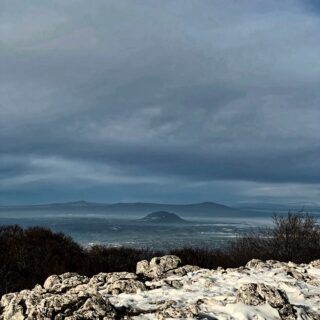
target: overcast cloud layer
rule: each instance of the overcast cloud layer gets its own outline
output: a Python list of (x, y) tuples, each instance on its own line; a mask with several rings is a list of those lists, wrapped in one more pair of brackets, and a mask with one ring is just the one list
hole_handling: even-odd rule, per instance
[(320, 203), (320, 60), (320, 11), (315, 2), (298, 0), (188, 1), (63, 0), (0, 0), (0, 203), (33, 203), (82, 199), (105, 202), (124, 201), (191, 202), (209, 200), (232, 204), (249, 201)]

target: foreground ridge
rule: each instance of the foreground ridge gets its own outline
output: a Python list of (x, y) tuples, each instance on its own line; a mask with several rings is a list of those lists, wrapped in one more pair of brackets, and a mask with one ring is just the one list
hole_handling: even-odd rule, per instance
[(141, 320), (154, 319), (260, 319), (294, 319), (309, 320), (320, 319), (320, 259), (307, 264), (286, 263), (270, 260), (264, 262), (256, 259), (249, 261), (245, 267), (212, 270), (202, 269), (196, 266), (181, 266), (181, 261), (177, 256), (168, 255), (138, 262), (136, 273), (122, 272), (100, 273), (90, 278), (73, 273), (50, 276), (42, 286), (37, 285), (34, 289), (3, 295), (0, 304), (0, 320), (21, 320), (25, 319), (44, 320), (73, 320), (96, 319), (102, 320), (131, 319)]

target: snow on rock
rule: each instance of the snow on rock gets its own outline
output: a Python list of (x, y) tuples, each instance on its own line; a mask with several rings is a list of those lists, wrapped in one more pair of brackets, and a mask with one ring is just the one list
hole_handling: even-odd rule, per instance
[(142, 275), (143, 275), (148, 278), (157, 278), (163, 275), (164, 273), (177, 268), (181, 263), (181, 259), (176, 256), (172, 255), (166, 255), (168, 256), (160, 257), (155, 257), (151, 259), (150, 263), (146, 260), (141, 261), (137, 263), (136, 273)]
[(228, 320), (237, 319), (264, 320), (262, 319), (311, 320), (320, 319), (320, 259), (307, 264), (284, 263), (276, 261), (251, 260), (245, 267), (211, 270), (190, 266), (181, 266), (180, 258), (173, 256), (156, 257), (149, 261), (138, 262), (136, 274), (126, 272), (100, 273), (90, 278), (73, 273), (66, 273), (62, 275), (53, 275), (46, 280), (43, 286), (37, 285), (34, 289), (3, 295), (0, 304), (0, 320), (45, 320), (120, 319), (145, 320), (178, 319), (223, 319)]
[(285, 292), (281, 290), (275, 288), (261, 283), (248, 283), (250, 284), (245, 284), (240, 287), (238, 293), (238, 300), (242, 302), (247, 305), (254, 305), (252, 306), (262, 305), (268, 303), (272, 307), (278, 310), (280, 316), (283, 319), (293, 320), (296, 319), (294, 310), (291, 304), (289, 303), (288, 298)]

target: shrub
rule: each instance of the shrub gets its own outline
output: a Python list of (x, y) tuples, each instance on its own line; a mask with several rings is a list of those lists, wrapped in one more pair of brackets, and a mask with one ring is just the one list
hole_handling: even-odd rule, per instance
[(76, 272), (84, 275), (91, 276), (100, 272), (129, 271), (135, 271), (136, 263), (141, 260), (145, 259), (149, 259), (157, 253), (147, 250), (139, 250), (127, 248), (109, 248), (101, 246), (96, 246), (88, 248), (84, 248), (79, 245), (70, 238), (62, 233), (55, 233), (48, 229), (39, 227), (35, 227), (24, 229), (16, 225), (13, 226), (0, 226), (0, 296), (5, 293), (10, 292), (33, 288), (38, 283), (42, 284), (49, 275), (56, 274), (61, 274), (67, 272)]
[(48, 229), (36, 227), (24, 230), (18, 226), (2, 226), (0, 229), (0, 277), (0, 294), (4, 292), (19, 290), (22, 288), (30, 288), (37, 283), (41, 283), (51, 274), (57, 274), (69, 271), (77, 271), (78, 267), (84, 259), (84, 253), (82, 248), (70, 238), (61, 233), (54, 233)]
[(299, 263), (311, 261), (320, 257), (320, 228), (315, 217), (304, 213), (292, 213), (290, 211), (286, 217), (274, 215), (273, 219), (274, 221), (275, 227), (272, 231), (272, 235), (270, 243), (273, 249), (276, 258), (285, 261), (293, 261)]
[(265, 260), (272, 259), (283, 261), (292, 261), (298, 263), (307, 263), (313, 260), (320, 258), (320, 228), (315, 217), (303, 212), (294, 213), (290, 212), (285, 216), (273, 215), (274, 228), (261, 230), (242, 236), (238, 237), (234, 242), (230, 243), (229, 250), (229, 254), (233, 259), (236, 264), (243, 264), (253, 258)]
[(158, 253), (149, 250), (145, 250), (119, 247), (121, 248), (109, 248), (104, 246), (98, 245), (86, 249), (86, 258), (85, 262), (82, 267), (82, 273), (91, 276), (100, 272), (109, 272), (122, 271), (135, 272), (137, 262), (141, 260), (149, 260)]

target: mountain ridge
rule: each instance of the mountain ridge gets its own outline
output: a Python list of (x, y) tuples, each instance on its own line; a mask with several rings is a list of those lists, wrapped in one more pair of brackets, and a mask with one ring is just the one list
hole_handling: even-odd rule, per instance
[(208, 202), (185, 204), (173, 204), (157, 203), (143, 202), (101, 203), (89, 202), (81, 199), (80, 201), (57, 203), (31, 205), (9, 206), (0, 206), (0, 209), (32, 210), (39, 211), (44, 209), (58, 212), (61, 211), (69, 211), (86, 212), (90, 211), (108, 215), (113, 214), (119, 216), (126, 215), (130, 216), (131, 215), (139, 216), (149, 214), (150, 212), (163, 211), (173, 212), (183, 217), (209, 217), (231, 215), (237, 215), (241, 212), (234, 208), (218, 203), (206, 201)]
[(0, 205), (0, 207), (16, 207), (21, 206), (19, 207), (36, 206), (47, 206), (74, 205), (98, 205), (107, 206), (130, 205), (158, 205), (179, 206), (184, 206), (207, 205), (217, 205), (232, 208), (232, 207), (219, 203), (211, 201), (198, 202), (192, 203), (171, 203), (149, 202), (140, 202), (142, 201), (134, 202), (117, 202), (111, 203), (95, 202), (83, 200), (77, 200), (77, 201), (55, 202), (44, 203), (36, 204), (18, 204)]

